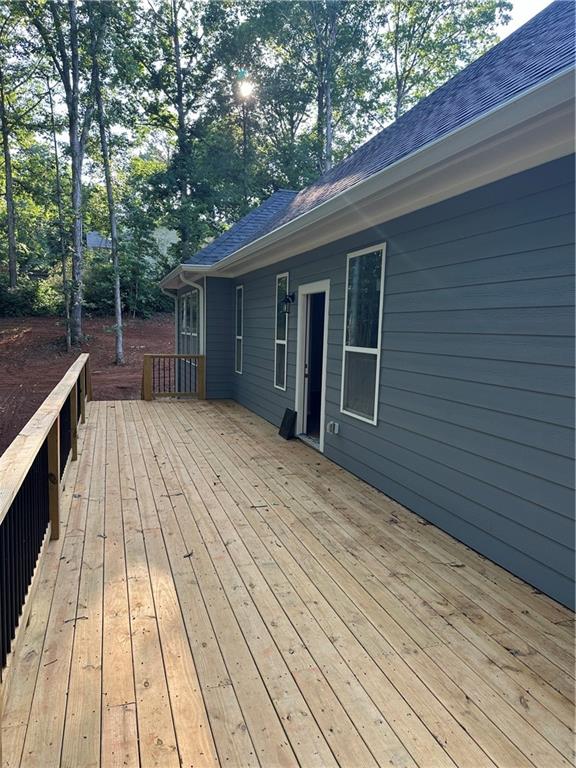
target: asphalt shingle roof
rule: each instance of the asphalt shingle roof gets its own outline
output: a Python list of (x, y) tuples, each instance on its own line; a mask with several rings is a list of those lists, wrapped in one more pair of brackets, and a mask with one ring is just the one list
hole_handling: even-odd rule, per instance
[(277, 192), (191, 259), (192, 263), (213, 264), (241, 247), (314, 208), (396, 162), (544, 81), (574, 64), (575, 52), (575, 7), (572, 0), (557, 0), (477, 60), (468, 66), (308, 187), (297, 193), (285, 191)]
[(207, 245), (189, 259), (188, 263), (210, 265), (219, 261), (258, 237), (261, 231), (265, 231), (268, 227), (288, 205), (296, 195), (296, 191), (282, 189), (275, 192), (259, 206), (251, 211), (222, 234)]

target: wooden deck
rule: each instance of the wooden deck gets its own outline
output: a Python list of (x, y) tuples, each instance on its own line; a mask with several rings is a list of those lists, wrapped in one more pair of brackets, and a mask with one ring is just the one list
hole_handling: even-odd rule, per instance
[(2, 725), (4, 765), (44, 768), (102, 766), (302, 766), (366, 768), (379, 765), (464, 768), (538, 766), (556, 768), (572, 764), (574, 743), (573, 615), (298, 442), (284, 443), (269, 424), (231, 403), (90, 402), (78, 460), (71, 468), (64, 497), (65, 535), (50, 544), (24, 638), (18, 652)]

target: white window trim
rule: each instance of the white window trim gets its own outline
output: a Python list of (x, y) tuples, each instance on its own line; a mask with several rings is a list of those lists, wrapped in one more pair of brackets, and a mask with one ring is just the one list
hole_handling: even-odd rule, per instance
[[(287, 387), (287, 353), (288, 331), (288, 314), (284, 314), (285, 320), (285, 339), (283, 340), (277, 338), (277, 318), (278, 296), (278, 290), (279, 282), (282, 278), (286, 278), (286, 294), (289, 294), (289, 272), (284, 272), (276, 275), (276, 288), (275, 295), (276, 299), (275, 304), (274, 325), (275, 333), (274, 356), (274, 387), (279, 390), (286, 391)], [(285, 349), (284, 360), (285, 360), (284, 371), (284, 386), (280, 386), (276, 383), (277, 361), (277, 348), (278, 344), (284, 345)]]
[[(234, 324), (235, 322), (235, 347), (234, 351), (235, 367), (235, 373), (239, 374), (243, 374), (243, 338), (244, 316), (243, 285), (237, 285), (235, 295), (236, 298)], [(240, 294), (241, 310), (241, 323), (240, 334), (237, 333), (237, 324), (238, 308), (239, 296)], [(237, 361), (236, 348), (238, 340), (240, 343), (240, 365), (239, 370), (236, 366)]]
[[(176, 348), (178, 353), (182, 353), (182, 347), (181, 343), (183, 335), (198, 337), (198, 354), (204, 355), (204, 344), (205, 316), (204, 311), (205, 307), (204, 296), (204, 287), (200, 284), (190, 284), (190, 289), (180, 295), (177, 302), (178, 312), (177, 331)], [(188, 322), (190, 319), (191, 313), (190, 300), (193, 289), (198, 291), (198, 333), (192, 333), (190, 324), (187, 326), (191, 329), (185, 332), (182, 328), (182, 310), (187, 304), (188, 308)]]
[[(372, 425), (377, 425), (378, 417), (380, 373), (380, 366), (382, 339), (384, 284), (386, 259), (386, 242), (347, 254), (345, 289), (345, 308), (344, 317), (341, 383), (340, 412), (351, 417)], [(350, 263), (351, 259), (364, 255), (376, 252), (381, 251), (381, 273), (378, 327), (378, 339), (376, 348), (370, 348), (350, 346), (346, 344), (346, 338), (348, 307), (348, 288)], [(372, 419), (344, 409), (344, 395), (346, 356), (346, 352), (353, 352), (371, 354), (375, 355), (377, 359), (376, 366), (376, 374), (373, 411), (374, 415)]]

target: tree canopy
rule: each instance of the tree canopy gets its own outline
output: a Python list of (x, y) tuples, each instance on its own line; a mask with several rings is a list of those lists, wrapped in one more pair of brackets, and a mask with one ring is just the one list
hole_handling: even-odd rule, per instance
[[(0, 117), (3, 197), (0, 202), (0, 314), (63, 312), (69, 308), (72, 343), (81, 339), (81, 311), (108, 312), (119, 308), (141, 316), (167, 305), (157, 286), (158, 277), (187, 257), (278, 188), (302, 188), (496, 42), (496, 32), (512, 7), (506, 0), (124, 0), (120, 3), (101, 3), (94, 0), (24, 0), (5, 3), (0, 13)], [(88, 249), (85, 235), (92, 230), (112, 240), (113, 248)]]

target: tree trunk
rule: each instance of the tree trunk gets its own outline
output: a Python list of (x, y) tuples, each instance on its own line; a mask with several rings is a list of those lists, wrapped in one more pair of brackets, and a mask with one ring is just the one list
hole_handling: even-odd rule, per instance
[(317, 120), (318, 164), (320, 172), (323, 173), (332, 167), (333, 143), (333, 114), (332, 95), (333, 61), (336, 43), (337, 17), (338, 13), (337, 2), (329, 1), (325, 3), (311, 2), (312, 20), (315, 32), (317, 90)]
[[(71, 161), (72, 190), (71, 195), (73, 217), (72, 236), (72, 279), (70, 289), (71, 300), (70, 327), (72, 344), (79, 344), (82, 340), (83, 258), (82, 225), (82, 171), (84, 151), (92, 118), (93, 101), (91, 83), (87, 95), (84, 116), (80, 121), (80, 96), (81, 86), (80, 79), (81, 53), (79, 49), (79, 25), (77, 13), (77, 0), (68, 0), (65, 7), (63, 3), (51, 2), (44, 5), (35, 4), (34, 10), (30, 9), (30, 20), (38, 32), (46, 50), (59, 74), (65, 92), (68, 117), (69, 145)], [(51, 25), (44, 22), (41, 14), (46, 6), (51, 21)], [(64, 21), (69, 25), (69, 38), (67, 42), (62, 30)]]
[(81, 136), (79, 114), (80, 67), (78, 44), (78, 24), (76, 4), (75, 0), (69, 0), (68, 5), (70, 28), (70, 49), (71, 87), (67, 93), (67, 101), (69, 120), (69, 134), (72, 175), (73, 243), (71, 301), (71, 340), (73, 344), (80, 344), (83, 338), (82, 329), (83, 271), (83, 253), (82, 180), (83, 150)]
[(333, 161), (333, 115), (332, 100), (333, 62), (336, 44), (337, 18), (337, 8), (336, 3), (331, 2), (328, 6), (327, 35), (325, 59), (325, 140), (324, 163), (324, 170), (328, 170), (332, 167)]
[(115, 330), (115, 356), (117, 365), (123, 365), (125, 361), (124, 355), (122, 309), (121, 303), (120, 276), (117, 230), (116, 214), (113, 190), (109, 151), (100, 81), (99, 65), (95, 57), (94, 62), (94, 83), (101, 149), (104, 169), (111, 239), (114, 282)]
[(9, 287), (14, 290), (17, 286), (17, 262), (15, 210), (14, 206), (13, 191), (12, 169), (10, 148), (9, 141), (9, 129), (6, 109), (4, 79), (4, 73), (2, 68), (0, 68), (0, 118), (4, 159), (5, 181), (5, 195), (7, 210), (7, 227), (8, 249), (9, 275)]
[(328, 170), (332, 167), (333, 161), (333, 123), (332, 100), (332, 89), (330, 80), (330, 76), (328, 76), (326, 81), (325, 102), (325, 137), (324, 160), (324, 171)]
[(56, 182), (56, 196), (58, 213), (59, 233), (59, 239), (61, 258), (62, 286), (64, 302), (66, 329), (66, 343), (67, 351), (70, 351), (71, 347), (70, 312), (70, 297), (67, 270), (67, 258), (64, 229), (61, 180), (59, 159), (52, 94), (49, 76), (47, 78), (47, 87), (49, 99), (52, 137), (53, 143), (55, 168)]
[(318, 167), (321, 174), (325, 169), (325, 121), (324, 117), (325, 113), (325, 86), (323, 70), (323, 66), (320, 53), (317, 54), (317, 68), (319, 73), (318, 77), (317, 92), (317, 131), (318, 153)]
[(80, 145), (78, 135), (78, 123), (77, 116), (71, 115), (69, 135), (72, 172), (72, 193), (71, 197), (73, 214), (72, 239), (73, 243), (72, 264), (71, 307), (71, 338), (72, 344), (80, 344), (82, 340), (83, 261), (82, 222), (82, 191), (81, 184), (82, 164), (80, 152)]
[(172, 38), (174, 53), (176, 89), (176, 104), (178, 123), (177, 137), (179, 158), (178, 173), (180, 192), (180, 219), (179, 224), (182, 262), (189, 256), (189, 249), (188, 194), (187, 177), (185, 165), (188, 152), (188, 145), (186, 133), (183, 78), (181, 62), (178, 16), (178, 0), (172, 0)]

